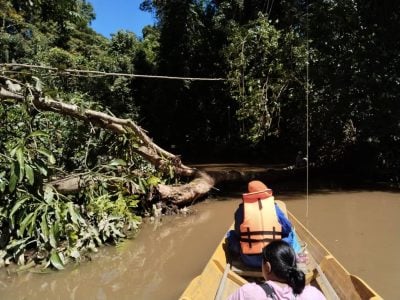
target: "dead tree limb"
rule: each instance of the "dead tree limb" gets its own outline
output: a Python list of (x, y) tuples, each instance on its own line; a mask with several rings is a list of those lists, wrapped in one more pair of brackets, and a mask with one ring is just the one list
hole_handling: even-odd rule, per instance
[[(48, 97), (44, 97), (40, 92), (32, 91), (32, 97), (26, 97), (20, 93), (16, 93), (1, 87), (0, 92), (0, 99), (13, 99), (20, 102), (24, 101), (34, 108), (44, 111), (49, 111), (74, 118), (112, 131), (118, 134), (123, 134), (131, 132), (139, 139), (139, 146), (133, 150), (140, 155), (156, 168), (165, 172), (172, 166), (175, 174), (183, 177), (190, 178), (190, 182), (186, 184), (170, 186), (159, 184), (157, 188), (162, 200), (169, 200), (177, 204), (183, 204), (192, 202), (208, 193), (210, 189), (214, 186), (214, 180), (206, 173), (187, 166), (182, 163), (179, 157), (163, 149), (153, 142), (143, 129), (130, 119), (121, 119), (105, 113), (89, 109), (84, 109), (76, 105), (53, 99)], [(60, 180), (55, 183), (55, 187), (64, 192), (70, 191), (75, 188), (79, 189), (80, 181), (79, 179), (72, 177), (64, 180)]]

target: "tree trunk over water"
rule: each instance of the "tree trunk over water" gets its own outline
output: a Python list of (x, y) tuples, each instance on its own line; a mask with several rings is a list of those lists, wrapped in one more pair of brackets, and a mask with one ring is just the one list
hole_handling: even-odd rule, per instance
[[(191, 179), (190, 183), (179, 185), (167, 185), (159, 184), (157, 187), (161, 200), (166, 201), (168, 200), (176, 204), (182, 204), (191, 203), (197, 199), (207, 194), (214, 185), (214, 179), (205, 172), (187, 166), (182, 163), (180, 157), (169, 152), (163, 149), (153, 142), (143, 129), (130, 119), (123, 119), (115, 117), (105, 113), (89, 109), (84, 109), (76, 105), (67, 103), (47, 97), (36, 91), (31, 90), (33, 98), (28, 100), (24, 95), (2, 88), (0, 90), (0, 99), (13, 99), (20, 102), (24, 102), (34, 109), (38, 109), (44, 111), (49, 111), (63, 115), (72, 117), (86, 123), (95, 125), (112, 131), (118, 134), (124, 134), (132, 132), (139, 140), (139, 146), (133, 150), (140, 155), (157, 169), (167, 173), (172, 166), (175, 175)], [(78, 191), (82, 186), (85, 179), (78, 175), (66, 178), (51, 182), (60, 193), (69, 193)]]

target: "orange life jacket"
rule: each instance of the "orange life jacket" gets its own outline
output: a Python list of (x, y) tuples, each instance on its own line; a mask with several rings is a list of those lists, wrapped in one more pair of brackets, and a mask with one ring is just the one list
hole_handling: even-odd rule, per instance
[(243, 254), (261, 254), (263, 247), (273, 240), (282, 238), (282, 227), (278, 220), (275, 208), (274, 198), (271, 190), (268, 189), (264, 191), (243, 194), (243, 221), (240, 227), (240, 243)]

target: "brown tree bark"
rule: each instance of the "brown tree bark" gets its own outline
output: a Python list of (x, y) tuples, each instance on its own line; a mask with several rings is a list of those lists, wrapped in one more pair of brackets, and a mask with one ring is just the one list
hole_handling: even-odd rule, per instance
[[(139, 139), (139, 146), (133, 150), (140, 155), (159, 170), (167, 172), (171, 166), (175, 174), (184, 177), (192, 179), (189, 183), (180, 185), (167, 185), (159, 184), (157, 187), (160, 197), (164, 201), (169, 200), (176, 204), (183, 204), (190, 203), (207, 194), (214, 185), (214, 179), (205, 172), (184, 165), (179, 157), (163, 149), (153, 142), (143, 129), (130, 119), (123, 119), (115, 117), (105, 113), (89, 109), (83, 109), (79, 106), (52, 99), (48, 97), (44, 97), (41, 93), (31, 90), (32, 96), (29, 102), (24, 95), (10, 91), (1, 87), (0, 92), (0, 99), (13, 99), (17, 101), (24, 101), (36, 109), (54, 112), (63, 115), (75, 118), (83, 122), (92, 124), (112, 131), (118, 134), (123, 134), (131, 132)], [(67, 193), (79, 190), (82, 182), (80, 176), (73, 176), (53, 182), (54, 187), (62, 193)]]

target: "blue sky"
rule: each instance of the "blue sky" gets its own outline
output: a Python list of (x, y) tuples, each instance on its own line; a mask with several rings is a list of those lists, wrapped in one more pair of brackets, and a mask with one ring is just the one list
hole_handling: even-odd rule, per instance
[(91, 27), (97, 32), (108, 38), (119, 30), (128, 30), (134, 32), (138, 37), (142, 37), (142, 29), (144, 26), (154, 24), (154, 19), (150, 13), (141, 11), (139, 7), (142, 0), (88, 0), (94, 8), (96, 19), (92, 22)]

